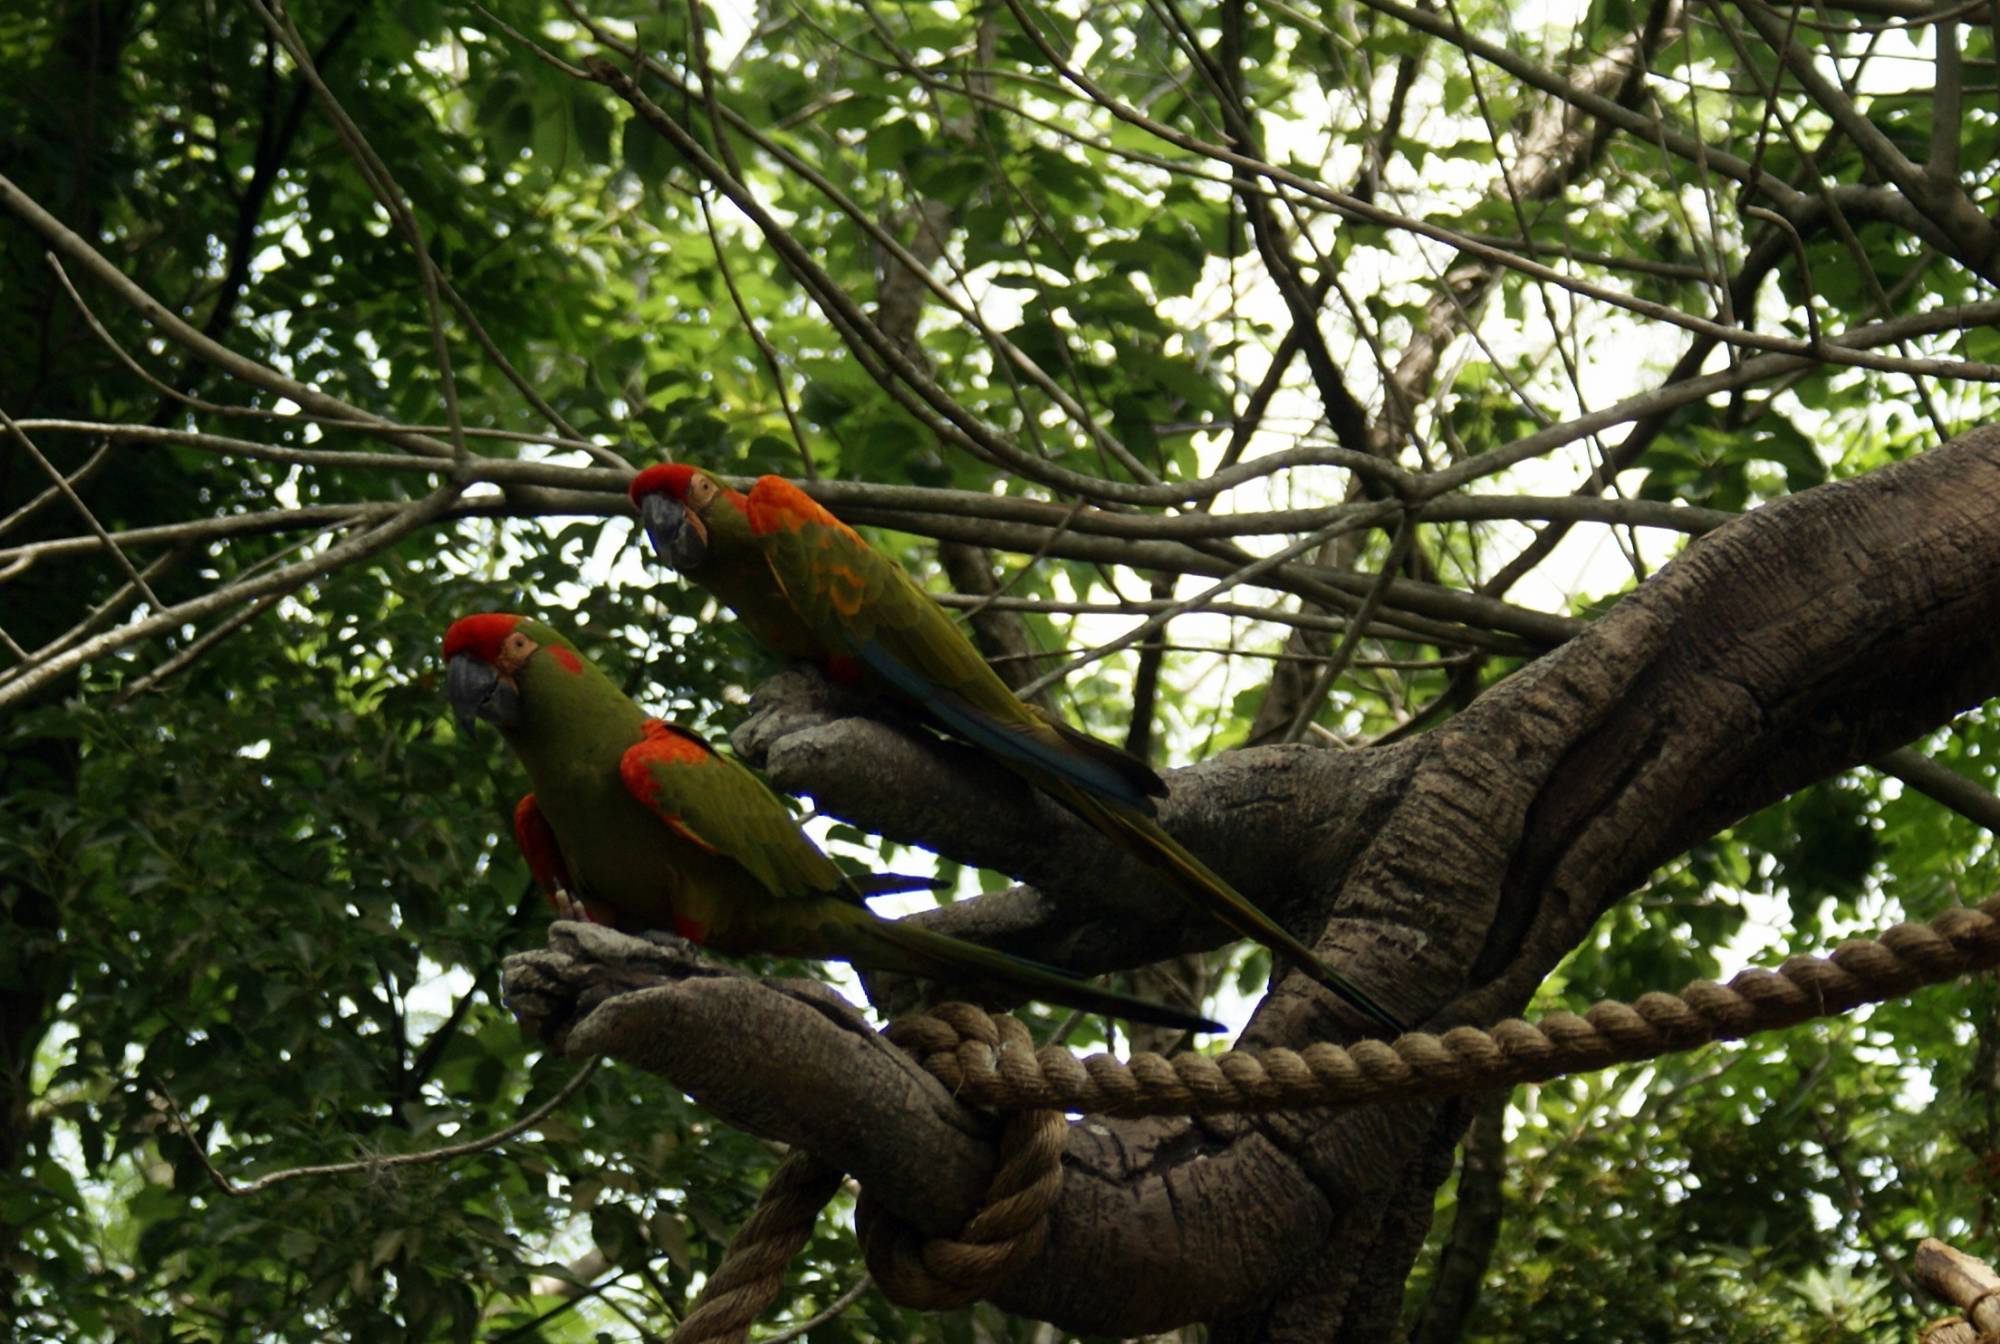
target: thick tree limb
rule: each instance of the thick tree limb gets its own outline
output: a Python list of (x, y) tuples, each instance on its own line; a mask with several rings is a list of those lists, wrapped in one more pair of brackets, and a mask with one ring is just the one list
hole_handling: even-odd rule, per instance
[(520, 954), (507, 962), (508, 1005), (530, 1023), (544, 1023), (552, 1045), (577, 1058), (605, 1054), (672, 1079), (726, 1121), (750, 1132), (806, 1147), (827, 1161), (842, 1166), (933, 1234), (951, 1231), (975, 1209), (991, 1175), (991, 1127), (956, 1102), (909, 1057), (879, 1037), (862, 1016), (824, 987), (808, 982), (763, 983), (697, 957), (683, 945), (633, 938), (593, 924), (553, 924), (549, 951)]
[[(1237, 752), (1175, 774), (1161, 820), (1278, 917), (1312, 930), (1331, 961), (1414, 1019), (1488, 1021), (1516, 1008), (1605, 908), (1690, 844), (1806, 783), (1888, 751), (1999, 689), (2000, 431), (1982, 430), (1907, 463), (1789, 498), (1715, 531), (1577, 639), (1488, 692), (1440, 730), (1390, 749), (1353, 754), (1278, 747)], [(1024, 1275), (1001, 1305), (1075, 1328), (1127, 1333), (1195, 1319), (1221, 1320), (1230, 1337), (1290, 1338), (1293, 1323), (1376, 1320), (1382, 1305), (1354, 1292), (1363, 1278), (1399, 1283), (1464, 1120), (1463, 1107), (1409, 1106), (1184, 1125), (1078, 1127), (1053, 1255), (1067, 1268), (1060, 1281)], [(916, 733), (867, 721), (806, 681), (775, 682), (737, 743), (783, 786), (813, 792), (824, 810), (1047, 885), (956, 907), (937, 922), (970, 933), (988, 908), (1016, 916), (1010, 940), (1079, 963), (1187, 941), (1192, 930), (1113, 913), (1145, 890), (1146, 876), (1017, 787)], [(1242, 1044), (1295, 1044), (1339, 1034), (1338, 1009), (1293, 975), (1260, 1005)], [(631, 1005), (618, 1031), (686, 1039), (690, 1020)], [(739, 1100), (720, 1103), (768, 1132), (775, 1115)]]
[(1426, 1299), (1410, 1335), (1412, 1344), (1454, 1344), (1463, 1337), (1477, 1304), (1485, 1273), (1497, 1240), (1505, 1208), (1502, 1190), (1506, 1169), (1505, 1116), (1511, 1089), (1492, 1092), (1478, 1101), (1464, 1141), (1453, 1222)]

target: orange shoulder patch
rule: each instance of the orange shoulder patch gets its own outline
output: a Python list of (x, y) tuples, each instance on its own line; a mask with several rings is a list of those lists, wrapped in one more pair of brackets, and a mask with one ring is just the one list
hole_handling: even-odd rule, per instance
[(756, 481), (748, 497), (748, 516), (754, 534), (761, 537), (780, 531), (796, 531), (808, 526), (819, 526), (837, 530), (859, 541), (852, 530), (792, 483), (776, 475), (765, 475)]

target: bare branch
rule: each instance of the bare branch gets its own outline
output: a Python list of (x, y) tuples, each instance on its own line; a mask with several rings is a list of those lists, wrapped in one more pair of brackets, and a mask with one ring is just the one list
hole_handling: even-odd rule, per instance
[[(1077, 69), (1052, 47), (1018, 0), (1005, 0), (1023, 31), (1051, 65), (1112, 114), (1172, 144), (1262, 176), (1279, 185), (1320, 200), (1356, 218), (1441, 242), (1463, 253), (1637, 315), (1730, 344), (1777, 353), (1807, 356), (1815, 353), (1809, 344), (1709, 320), (1564, 274), (1530, 260), (1490, 247), (1466, 234), (1388, 210), (1225, 147), (1204, 142), (1122, 103)], [(1941, 375), (1979, 381), (2000, 381), (2000, 366), (1962, 361), (1921, 361), (1940, 366), (1933, 370)], [(1913, 362), (1889, 360), (1850, 348), (1838, 347), (1818, 352), (1829, 362), (1876, 368), (1903, 367)], [(1373, 8), (1402, 11), (1392, 0), (1364, 0)], [(1781, 196), (1789, 201), (1797, 194), (1785, 188)]]
[(1990, 832), (2000, 836), (2000, 798), (1954, 771), (1907, 746), (1873, 761), (1874, 766)]
[(370, 557), (438, 518), (464, 489), (458, 483), (447, 483), (422, 499), (401, 507), (390, 518), (347, 540), (334, 545), (310, 561), (303, 561), (255, 579), (234, 583), (86, 641), (39, 663), (0, 686), (0, 708), (21, 701), (90, 659), (188, 623), (235, 603), (253, 600), (268, 593), (293, 591), (317, 576)]
[(840, 1316), (874, 1286), (873, 1277), (864, 1272), (853, 1285), (838, 1296), (821, 1312), (795, 1325), (760, 1339), (756, 1344), (787, 1344), (806, 1335)]
[(0, 423), (22, 446), (51, 479), (54, 488), (60, 492), (83, 519), (99, 542), (111, 555), (138, 591), (156, 611), (164, 606), (146, 581), (133, 566), (130, 559), (112, 539), (102, 524), (77, 493), (69, 481), (39, 449), (25, 432), (4, 410), (0, 408)]
[[(865, 315), (732, 173), (626, 75), (602, 60), (587, 63), (593, 75), (627, 102), (691, 164), (748, 215), (801, 281), (850, 339), (864, 341), (873, 357), (921, 400), (929, 413), (951, 427), (946, 436), (970, 449), (1004, 457), (1017, 470), (1034, 478), (1049, 468), (1016, 450), (947, 395)], [(903, 265), (1010, 366), (1051, 400), (1078, 428), (1107, 453), (1121, 449), (1093, 417), (1028, 356), (935, 278), (908, 250), (828, 179), (734, 115), (730, 124), (819, 191), (869, 235), (872, 241)], [(686, 93), (672, 73), (593, 27), (598, 39)]]
[[(1174, 618), (1223, 593), (1259, 577), (1304, 553), (1316, 549), (1328, 539), (1357, 525), (1344, 520), (1324, 527), (1272, 554), (1244, 565), (1193, 597), (1169, 603), (1160, 611), (1125, 633), (1039, 676), (1022, 688), (1020, 694), (1027, 696), (1060, 680), (1070, 672), (1138, 642), (1163, 629)], [(1378, 506), (1393, 511), (1394, 505)]]
[(512, 1124), (479, 1138), (426, 1151), (372, 1157), (354, 1161), (293, 1168), (270, 1173), (248, 1182), (234, 1182), (218, 1169), (196, 1135), (177, 1101), (161, 1083), (153, 1088), (168, 1107), (176, 1125), (216, 1187), (231, 1198), (247, 1197), (279, 1184), (307, 1178), (364, 1174), (395, 1167), (436, 1164), (491, 1150), (532, 1129), (571, 1098), (589, 1081), (601, 1060), (593, 1057), (582, 1064), (552, 1097)]
[(288, 54), (300, 76), (312, 90), (369, 187), (407, 243), (417, 263), (432, 346), (454, 454), (462, 462), (468, 455), (454, 369), (440, 309), (439, 275), (404, 191), (320, 77), (316, 65), (288, 15), (281, 17), (260, 0), (244, 0)]
[(1407, 512), (1402, 515), (1389, 551), (1377, 578), (1352, 616), (1339, 644), (1331, 656), (1315, 675), (1283, 740), (1296, 741), (1303, 737), (1335, 681), (1348, 666), (1368, 625), (1382, 605), (1394, 576), (1401, 570), (1404, 557), (1413, 545), (1415, 522)]
[(315, 414), (330, 416), (371, 431), (413, 451), (448, 458), (453, 451), (450, 445), (427, 435), (407, 434), (393, 430), (387, 421), (238, 354), (194, 329), (147, 293), (86, 242), (41, 207), (5, 176), (0, 174), (0, 207), (12, 212), (42, 236), (51, 247), (115, 293), (165, 336), (236, 380), (294, 402)]

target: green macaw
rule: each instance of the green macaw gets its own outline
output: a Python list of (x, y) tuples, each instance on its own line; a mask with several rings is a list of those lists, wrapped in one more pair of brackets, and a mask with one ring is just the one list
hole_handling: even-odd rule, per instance
[(937, 725), (986, 752), (1142, 860), (1166, 873), (1182, 893), (1229, 928), (1288, 954), (1311, 976), (1392, 1035), (1405, 1029), (1392, 1012), (1320, 960), (1299, 938), (1267, 916), (1156, 824), (1153, 798), (1166, 795), (1165, 785), (1145, 764), (1064, 724), (1016, 697), (943, 611), (905, 573), (788, 480), (768, 475), (757, 480), (747, 496), (686, 464), (664, 464), (639, 472), (629, 489), (656, 552), (667, 565), (716, 594), (773, 652), (815, 660), (837, 681), (870, 675), (913, 702)]
[(1023, 959), (870, 913), (862, 890), (800, 830), (788, 811), (756, 777), (685, 728), (650, 718), (554, 629), (511, 613), (482, 613), (455, 621), (444, 638), (448, 695), (463, 728), (479, 717), (497, 726), (528, 772), (533, 790), (514, 809), (515, 837), (536, 879), (558, 910), (624, 929), (671, 928), (690, 941), (730, 954), (761, 952), (834, 959), (957, 985), (987, 986), (1083, 1010), (1193, 1031), (1222, 1030), (1204, 1017), (1099, 988)]

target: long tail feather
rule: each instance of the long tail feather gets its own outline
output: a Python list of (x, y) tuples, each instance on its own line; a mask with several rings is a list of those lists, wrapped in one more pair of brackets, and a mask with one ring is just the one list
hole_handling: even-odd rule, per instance
[(1151, 809), (1149, 794), (1164, 791), (1156, 775), (1134, 759), (1113, 760), (1123, 754), (1070, 728), (1039, 736), (1033, 724), (998, 719), (904, 664), (872, 640), (855, 650), (858, 660), (918, 705), (941, 727), (1023, 773), (1051, 777), (1091, 795), (1113, 799), (1142, 812)]
[(940, 878), (888, 872), (878, 872), (855, 875), (849, 879), (854, 888), (867, 897), (923, 891), (940, 891), (951, 885)]
[(1128, 1020), (1203, 1033), (1222, 1032), (1223, 1026), (1197, 1015), (1146, 999), (1092, 986), (1050, 967), (993, 949), (946, 936), (904, 921), (872, 920), (843, 929), (843, 941), (867, 946), (852, 946), (848, 953), (864, 965), (916, 975), (948, 984), (982, 984), (1016, 991), (1035, 1000)]
[(1141, 856), (1177, 879), (1184, 892), (1225, 925), (1295, 959), (1304, 972), (1354, 1007), (1375, 1025), (1397, 1036), (1408, 1028), (1370, 995), (1325, 964), (1311, 948), (1249, 901), (1149, 818), (1086, 796), (1065, 800), (1077, 813), (1114, 839), (1123, 839)]

